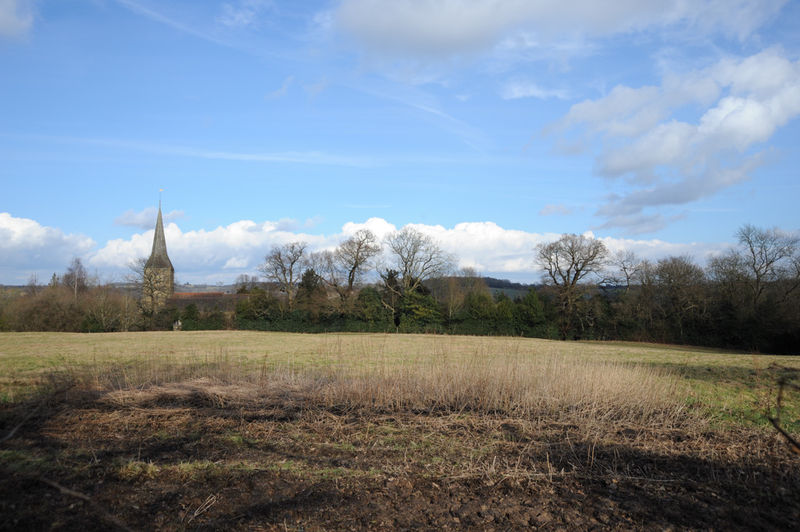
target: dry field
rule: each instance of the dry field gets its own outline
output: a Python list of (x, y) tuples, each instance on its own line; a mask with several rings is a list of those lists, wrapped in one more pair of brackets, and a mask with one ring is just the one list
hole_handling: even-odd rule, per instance
[[(800, 358), (757, 356), (669, 346), (610, 343), (565, 343), (531, 339), (367, 334), (312, 335), (246, 332), (92, 334), (0, 333), (0, 529), (318, 530), (406, 528), (499, 529), (796, 529), (800, 523), (800, 460), (765, 420), (770, 408), (774, 411), (778, 380), (800, 369)], [(784, 397), (783, 427), (797, 434), (798, 396)]]

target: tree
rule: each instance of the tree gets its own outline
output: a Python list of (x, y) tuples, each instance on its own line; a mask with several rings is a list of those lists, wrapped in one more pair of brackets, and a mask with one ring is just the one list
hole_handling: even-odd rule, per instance
[(800, 258), (796, 255), (800, 241), (798, 236), (786, 233), (776, 228), (770, 229), (763, 229), (747, 224), (740, 228), (737, 234), (738, 241), (743, 248), (743, 262), (745, 269), (745, 276), (748, 282), (752, 312), (756, 312), (768, 285), (779, 281), (792, 280), (787, 285), (783, 298), (795, 290), (800, 282), (800, 275), (797, 275)]
[(467, 295), (471, 292), (488, 292), (488, 287), (485, 280), (477, 274), (473, 268), (466, 267), (460, 270), (457, 274), (441, 278), (429, 280), (427, 285), (431, 290), (433, 296), (443, 307), (445, 318), (449, 321), (453, 321), (464, 307)]
[(656, 283), (660, 310), (665, 321), (677, 329), (677, 336), (669, 339), (686, 342), (686, 328), (689, 323), (695, 322), (705, 314), (707, 303), (705, 296), (705, 272), (687, 256), (673, 256), (659, 260), (655, 268)]
[(583, 295), (583, 288), (579, 283), (589, 275), (599, 273), (603, 267), (607, 256), (607, 249), (601, 241), (581, 235), (569, 234), (564, 234), (557, 241), (538, 245), (536, 249), (537, 254), (536, 259), (537, 264), (545, 270), (545, 282), (554, 286), (556, 290), (559, 302), (559, 331), (562, 339), (567, 339), (575, 318), (578, 300)]
[(346, 283), (346, 293), (348, 297), (353, 293), (353, 290), (370, 264), (371, 260), (382, 250), (374, 234), (370, 230), (363, 229), (358, 231), (351, 237), (343, 242), (337, 249), (335, 253), (336, 260), (345, 275)]
[(155, 270), (146, 268), (147, 257), (140, 257), (129, 263), (130, 274), (126, 278), (127, 282), (133, 285), (135, 292), (138, 296), (140, 308), (145, 316), (152, 316), (153, 312), (156, 307), (156, 303), (161, 286), (159, 277)]
[(236, 293), (247, 293), (255, 288), (260, 284), (257, 276), (253, 275), (253, 276), (246, 274), (240, 274), (235, 281)]
[(625, 286), (625, 294), (629, 292), (631, 284), (637, 277), (643, 266), (643, 261), (638, 258), (633, 251), (626, 250), (620, 250), (613, 255), (610, 261), (616, 270), (612, 275), (611, 281), (615, 284)]
[(419, 306), (418, 292), (423, 292), (423, 281), (444, 275), (453, 269), (454, 258), (446, 252), (430, 237), (411, 227), (406, 227), (387, 236), (385, 242), (389, 252), (389, 259), (391, 266), (380, 274), (383, 281), (384, 293), (383, 302), (394, 314), (396, 324), (399, 324), (407, 306)]
[(265, 257), (265, 262), (257, 268), (267, 280), (278, 284), (280, 291), (286, 295), (287, 308), (291, 312), (294, 306), (294, 302), (301, 273), (306, 265), (307, 259), (305, 252), (308, 245), (304, 242), (297, 241), (273, 247)]
[(311, 261), (324, 283), (334, 289), (339, 296), (342, 307), (352, 305), (355, 289), (360, 282), (365, 272), (370, 268), (372, 259), (382, 250), (374, 234), (368, 230), (362, 229), (340, 244), (335, 251), (324, 251), (312, 254)]
[(84, 267), (80, 258), (74, 257), (67, 269), (66, 273), (61, 278), (63, 285), (68, 287), (72, 290), (74, 299), (77, 300), (78, 293), (86, 290), (88, 286), (88, 275)]
[(401, 286), (404, 294), (415, 290), (428, 279), (445, 275), (453, 268), (454, 258), (446, 252), (430, 237), (411, 227), (406, 227), (387, 236), (386, 241), (393, 269), (398, 272)]
[(326, 311), (327, 303), (327, 293), (322, 278), (317, 274), (313, 268), (309, 268), (304, 271), (298, 284), (296, 299), (298, 308), (307, 312), (309, 316), (316, 320), (322, 312)]

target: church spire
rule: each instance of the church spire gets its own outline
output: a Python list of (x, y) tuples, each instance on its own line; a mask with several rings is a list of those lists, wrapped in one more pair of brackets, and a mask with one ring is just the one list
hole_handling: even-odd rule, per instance
[(159, 206), (153, 242), (152, 252), (144, 267), (142, 289), (142, 303), (144, 309), (154, 312), (163, 307), (174, 292), (174, 269), (167, 253), (160, 198)]
[(173, 269), (173, 267), (167, 253), (166, 244), (160, 200), (159, 205), (152, 250), (151, 255), (147, 262), (146, 266), (153, 268), (166, 268)]

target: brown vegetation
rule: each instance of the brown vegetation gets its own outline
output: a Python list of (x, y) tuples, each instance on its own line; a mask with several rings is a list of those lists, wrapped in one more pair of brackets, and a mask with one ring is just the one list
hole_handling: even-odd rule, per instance
[(244, 364), (223, 349), (202, 358), (176, 354), (130, 360), (105, 358), (87, 366), (68, 366), (36, 395), (4, 405), (0, 411), (0, 434), (14, 433), (1, 446), (0, 514), (7, 517), (3, 529), (77, 528), (295, 530), (412, 528), (547, 529), (715, 529), (719, 528), (788, 529), (798, 526), (800, 465), (776, 434), (759, 428), (712, 424), (702, 410), (685, 406), (685, 382), (667, 370), (597, 357), (576, 358), (555, 353), (530, 354), (508, 342), (502, 354), (473, 339), (473, 350), (461, 353), (452, 342), (432, 342), (429, 357), (397, 357), (369, 342), (352, 343), (346, 348), (329, 342), (322, 365), (314, 358)]

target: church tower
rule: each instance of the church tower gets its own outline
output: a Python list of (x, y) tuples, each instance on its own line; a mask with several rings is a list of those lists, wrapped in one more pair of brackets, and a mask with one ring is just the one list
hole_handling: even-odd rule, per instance
[(162, 217), (160, 200), (151, 255), (145, 265), (143, 275), (143, 306), (150, 311), (156, 311), (163, 307), (167, 300), (174, 292), (174, 268), (168, 256)]

